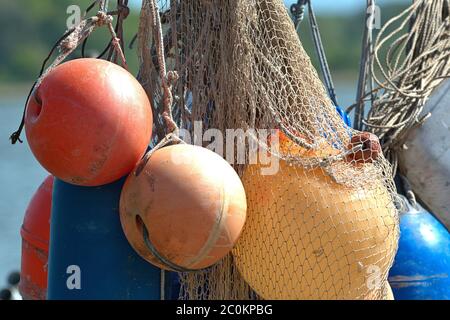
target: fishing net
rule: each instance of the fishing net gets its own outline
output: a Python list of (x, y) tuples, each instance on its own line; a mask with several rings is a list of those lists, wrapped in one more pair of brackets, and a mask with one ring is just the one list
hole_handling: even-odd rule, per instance
[[(169, 143), (180, 142), (179, 136), (194, 138), (189, 143), (200, 144), (222, 154), (235, 168), (240, 175), (246, 191), (248, 205), (247, 220), (241, 236), (233, 251), (213, 267), (196, 272), (181, 273), (181, 299), (384, 299), (388, 294), (387, 276), (396, 252), (399, 233), (395, 193), (390, 165), (382, 155), (378, 140), (369, 134), (356, 131), (346, 126), (338, 114), (299, 40), (282, 0), (143, 0), (137, 41), (140, 66), (138, 78), (153, 102), (154, 132), (153, 151)], [(127, 66), (123, 51), (122, 24), (127, 15), (126, 0), (117, 0), (117, 11), (108, 12), (108, 1), (98, 0), (89, 7), (99, 4), (99, 12), (68, 31), (58, 41), (43, 64), (39, 78), (29, 93), (39, 86), (42, 79), (80, 46), (84, 46), (88, 37), (96, 28), (106, 26), (111, 33), (108, 60)], [(11, 138), (13, 143), (19, 141), (24, 120)], [(47, 68), (47, 63), (57, 48), (60, 53)], [(112, 23), (114, 14), (119, 18), (115, 28)]]
[[(138, 38), (140, 63), (139, 79), (154, 102), (155, 126), (155, 142), (160, 141), (176, 127), (197, 135), (193, 142), (208, 146), (213, 141), (202, 141), (195, 128), (197, 123), (202, 123), (201, 135), (214, 127), (227, 136), (231, 129), (245, 132), (245, 140), (236, 139), (237, 145), (226, 144), (222, 149), (241, 176), (247, 194), (248, 216), (241, 238), (232, 253), (214, 266), (205, 270), (180, 274), (182, 285), (181, 299), (382, 299), (385, 295), (388, 272), (396, 252), (399, 233), (394, 187), (389, 164), (377, 150), (377, 141), (346, 126), (328, 97), (315, 69), (301, 44), (282, 0), (181, 0), (163, 1), (143, 0)], [(243, 157), (237, 148), (245, 146), (246, 153)], [(276, 171), (268, 167), (277, 162)], [(259, 150), (257, 158), (253, 156), (253, 150)]]

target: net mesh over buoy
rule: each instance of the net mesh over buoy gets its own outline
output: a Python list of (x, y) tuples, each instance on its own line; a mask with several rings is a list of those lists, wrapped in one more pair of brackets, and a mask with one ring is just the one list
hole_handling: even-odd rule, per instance
[[(376, 138), (356, 131), (346, 126), (328, 97), (316, 71), (301, 44), (283, 2), (278, 0), (204, 0), (158, 1), (163, 33), (162, 40), (151, 36), (157, 20), (153, 15), (154, 0), (143, 0), (138, 38), (141, 66), (139, 78), (154, 102), (154, 114), (160, 114), (164, 92), (170, 83), (173, 97), (172, 109), (174, 121), (183, 129), (197, 135), (213, 127), (227, 136), (230, 130), (246, 132), (245, 150), (263, 150), (255, 162), (250, 152), (241, 157), (237, 146), (224, 145), (224, 155), (232, 154), (233, 164), (243, 180), (248, 202), (247, 220), (242, 236), (233, 252), (216, 265), (205, 270), (180, 274), (182, 284), (181, 299), (382, 299), (385, 295), (387, 276), (396, 252), (399, 233), (394, 184), (391, 177), (391, 168), (379, 150)], [(155, 40), (163, 41), (167, 70), (176, 71), (161, 83), (160, 57)], [(278, 169), (264, 175), (261, 169), (269, 167), (260, 160), (263, 154), (278, 162)], [(156, 117), (154, 138), (159, 141), (165, 136), (164, 119)], [(263, 135), (261, 130), (273, 130), (280, 135)], [(199, 122), (202, 126), (201, 131), (195, 131)], [(204, 147), (212, 142), (203, 141)]]

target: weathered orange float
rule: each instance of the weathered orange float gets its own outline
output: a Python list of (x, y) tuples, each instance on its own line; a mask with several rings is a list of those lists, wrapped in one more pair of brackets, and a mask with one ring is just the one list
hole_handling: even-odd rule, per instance
[(142, 172), (137, 177), (133, 172), (128, 178), (122, 191), (120, 205), (120, 217), (125, 235), (133, 247), (144, 259), (157, 266), (167, 270), (182, 271), (203, 269), (214, 264), (230, 252), (241, 232), (246, 218), (246, 198), (243, 186), (236, 172), (224, 159), (210, 150), (196, 146), (182, 144), (160, 148), (150, 158)]
[[(387, 274), (397, 249), (398, 229), (397, 214), (388, 190), (381, 182), (368, 183), (364, 188), (354, 188), (336, 183), (322, 168), (307, 169), (299, 165), (292, 165), (281, 159), (279, 172), (273, 175), (261, 175), (262, 164), (250, 165), (245, 169), (242, 179), (246, 192), (248, 204), (247, 221), (242, 234), (233, 252), (235, 262), (240, 272), (249, 285), (264, 299), (366, 299), (385, 298), (381, 287), (367, 285), (372, 269), (379, 271), (380, 283), (387, 280)], [(306, 158), (336, 155), (339, 151), (335, 149), (324, 139), (320, 142), (318, 150), (307, 150), (295, 144), (284, 136), (280, 135), (280, 153), (300, 156)], [(361, 165), (370, 166), (374, 164), (368, 163)]]
[(27, 208), (21, 230), (22, 242), (21, 275), (19, 286), (19, 290), (23, 298), (27, 300), (45, 300), (47, 289), (47, 267), (49, 247), (51, 206), (52, 200), (53, 176), (49, 176), (41, 185), (34, 195)]
[(150, 103), (144, 90), (135, 78), (123, 68), (107, 61), (95, 59), (77, 59), (62, 64), (48, 74), (31, 97), (26, 110), (25, 126), (28, 142), (33, 153), (42, 166), (55, 176), (68, 183), (85, 186), (97, 186), (112, 182), (129, 173), (145, 152), (150, 140), (152, 129), (152, 113)]

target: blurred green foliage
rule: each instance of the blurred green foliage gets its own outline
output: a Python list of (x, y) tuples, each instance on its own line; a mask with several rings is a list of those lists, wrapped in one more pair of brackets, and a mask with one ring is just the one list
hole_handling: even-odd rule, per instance
[[(31, 82), (36, 78), (41, 67), (42, 62), (56, 41), (66, 31), (66, 22), (69, 16), (66, 11), (69, 5), (78, 4), (84, 11), (93, 1), (85, 0), (0, 0), (0, 34), (2, 41), (0, 41), (0, 83)], [(343, 16), (319, 16), (318, 21), (332, 73), (341, 73), (354, 74), (358, 71), (364, 20), (364, 12), (358, 14)], [(87, 47), (87, 54), (96, 55), (103, 51), (109, 40), (109, 35), (106, 28), (97, 30), (89, 40)], [(305, 48), (312, 58), (317, 67), (317, 60), (311, 38), (308, 20), (306, 17), (302, 24), (300, 36)], [(132, 11), (124, 24), (126, 47), (137, 31), (138, 23), (138, 11)], [(399, 12), (403, 8), (398, 6), (383, 6), (382, 11), (382, 23), (386, 22), (388, 18)], [(126, 55), (132, 73), (137, 73), (137, 56), (135, 51), (127, 48)], [(81, 54), (79, 50), (74, 53), (73, 57), (79, 57)], [(95, 14), (95, 8), (90, 14)], [(114, 1), (110, 0), (111, 7)]]
[[(63, 35), (67, 28), (67, 20), (69, 16), (66, 9), (71, 5), (75, 4), (80, 6), (82, 13), (94, 1), (90, 0), (0, 0), (0, 34), (2, 41), (0, 41), (0, 82), (32, 82), (38, 75), (43, 61), (57, 40)], [(90, 55), (98, 55), (105, 49), (110, 39), (110, 35), (106, 28), (98, 28), (88, 41), (86, 53)], [(127, 46), (137, 31), (138, 23), (138, 12), (132, 11), (124, 23), (124, 36)], [(135, 52), (127, 48), (125, 53), (131, 70), (136, 74), (137, 68), (137, 57)], [(80, 57), (82, 52), (78, 49), (71, 57)], [(95, 15), (96, 6), (88, 15)], [(113, 1), (110, 1), (112, 7)]]
[[(332, 74), (336, 73), (342, 76), (349, 76), (352, 78), (356, 78), (359, 71), (359, 65), (361, 56), (362, 40), (365, 23), (365, 12), (362, 11), (358, 14), (330, 16), (317, 16), (317, 19), (324, 47)], [(311, 35), (311, 30), (308, 18), (308, 13), (306, 12), (305, 17), (299, 29), (299, 36), (305, 49), (311, 57), (313, 63), (319, 72), (319, 63)], [(381, 7), (381, 27), (391, 18), (401, 13), (407, 7), (404, 5), (393, 4)], [(375, 38), (379, 30), (375, 29), (374, 33)], [(388, 33), (392, 28), (387, 29)]]

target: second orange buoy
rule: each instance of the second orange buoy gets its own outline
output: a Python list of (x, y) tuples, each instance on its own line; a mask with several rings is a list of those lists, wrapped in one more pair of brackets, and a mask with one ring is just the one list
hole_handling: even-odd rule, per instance
[(178, 271), (197, 270), (211, 266), (231, 251), (241, 232), (246, 219), (246, 198), (243, 186), (236, 172), (222, 157), (207, 149), (190, 145), (176, 145), (163, 148), (155, 152), (139, 175), (131, 174), (127, 180), (122, 192), (120, 204), (120, 215), (123, 229), (130, 243), (143, 258), (155, 265), (165, 269)]

